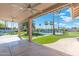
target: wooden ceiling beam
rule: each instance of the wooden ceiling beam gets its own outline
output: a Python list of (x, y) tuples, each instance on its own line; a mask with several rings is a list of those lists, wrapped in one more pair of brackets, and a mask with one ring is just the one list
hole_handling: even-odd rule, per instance
[(29, 17), (27, 18), (30, 19), (31, 18), (32, 19), (44, 14), (51, 12), (54, 12), (58, 10), (66, 7), (70, 5), (67, 3), (58, 3), (54, 5), (53, 5), (46, 9), (41, 12), (40, 12)]
[(72, 5), (70, 7), (72, 12), (71, 16), (72, 14), (72, 18), (74, 18), (78, 16), (79, 16), (79, 4), (77, 3), (73, 3), (69, 5)]

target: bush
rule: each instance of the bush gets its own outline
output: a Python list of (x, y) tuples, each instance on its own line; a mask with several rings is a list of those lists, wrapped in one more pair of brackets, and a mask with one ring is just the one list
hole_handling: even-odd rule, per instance
[[(43, 34), (37, 32), (33, 32), (32, 35), (35, 36), (42, 36)], [(25, 33), (22, 35), (26, 36), (29, 34)]]

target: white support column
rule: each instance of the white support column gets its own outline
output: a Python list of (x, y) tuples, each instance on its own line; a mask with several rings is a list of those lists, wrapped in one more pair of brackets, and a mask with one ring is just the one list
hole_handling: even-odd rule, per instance
[(28, 28), (29, 34), (29, 42), (32, 42), (32, 19), (30, 19), (28, 20), (29, 30)]

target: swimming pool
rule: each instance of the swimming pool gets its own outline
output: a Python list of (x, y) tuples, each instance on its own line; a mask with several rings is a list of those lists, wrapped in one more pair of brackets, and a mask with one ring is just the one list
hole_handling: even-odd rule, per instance
[(0, 36), (5, 35), (6, 35), (6, 33), (16, 32), (14, 31), (16, 30), (1, 30), (0, 28)]

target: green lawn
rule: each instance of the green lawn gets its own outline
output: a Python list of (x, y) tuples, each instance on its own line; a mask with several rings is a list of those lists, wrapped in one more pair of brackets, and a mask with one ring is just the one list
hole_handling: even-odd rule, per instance
[[(36, 37), (38, 38), (33, 39), (33, 42), (40, 44), (46, 44), (55, 42), (63, 38), (70, 38), (75, 37), (79, 37), (79, 32), (67, 32), (63, 35), (54, 35), (42, 36), (44, 35), (39, 33), (33, 32), (32, 36), (33, 34), (33, 38)], [(20, 32), (22, 38), (28, 38), (27, 32)], [(13, 33), (9, 33), (7, 34), (11, 34)], [(40, 36), (42, 37), (39, 37)]]
[(71, 37), (79, 37), (79, 32), (68, 32), (66, 35), (66, 36)]
[(34, 39), (33, 38), (33, 42), (35, 42), (39, 44), (43, 44), (52, 43), (57, 41), (63, 38), (68, 38), (75, 37), (79, 37), (79, 32), (67, 32), (66, 34), (62, 35), (50, 35), (38, 38)]
[[(38, 43), (38, 44), (48, 44), (48, 43), (52, 43), (55, 42), (63, 38), (79, 37), (79, 32), (67, 32), (64, 35), (48, 35), (48, 36), (43, 36), (42, 34), (37, 33), (33, 32), (32, 36), (33, 35), (33, 38), (35, 37), (37, 37), (37, 38), (33, 39), (33, 42)], [(20, 34), (22, 34), (22, 36), (21, 36), (22, 38), (28, 38), (27, 32), (21, 32)], [(42, 37), (39, 37), (39, 36), (42, 36)], [(38, 36), (38, 37), (37, 36)]]

